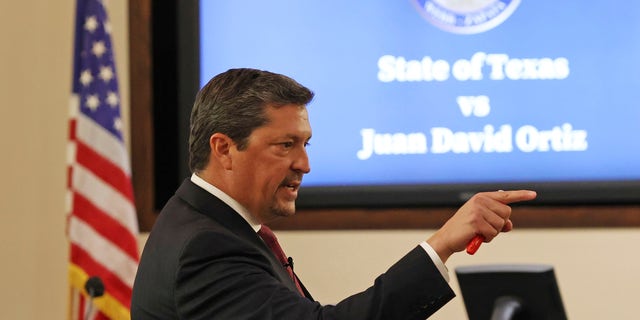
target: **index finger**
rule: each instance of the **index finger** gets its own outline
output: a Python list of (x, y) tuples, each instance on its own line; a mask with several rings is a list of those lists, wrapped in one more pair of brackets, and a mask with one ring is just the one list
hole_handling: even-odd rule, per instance
[(523, 201), (527, 201), (535, 199), (537, 195), (536, 191), (529, 190), (513, 190), (505, 191), (499, 190), (501, 191), (490, 192), (486, 192), (487, 196), (504, 204), (508, 204)]

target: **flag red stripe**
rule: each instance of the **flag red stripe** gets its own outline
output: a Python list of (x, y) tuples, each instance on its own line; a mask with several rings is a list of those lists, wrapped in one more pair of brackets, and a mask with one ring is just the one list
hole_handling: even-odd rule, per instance
[[(69, 121), (69, 139), (70, 143), (75, 143), (76, 137), (76, 119), (72, 117)], [(72, 180), (72, 166), (68, 166), (67, 171), (67, 187), (70, 191), (71, 190)], [(75, 158), (73, 159), (68, 159), (69, 163), (75, 163), (76, 159)]]
[(72, 243), (70, 253), (70, 260), (85, 271), (90, 276), (97, 276), (101, 278), (105, 287), (105, 291), (111, 295), (119, 302), (128, 309), (130, 308), (130, 301), (132, 289), (117, 276), (110, 271), (101, 264), (93, 259), (88, 253), (78, 246)]
[(117, 220), (102, 211), (81, 195), (73, 192), (73, 215), (84, 221), (86, 223), (92, 226), (93, 229), (124, 252), (135, 261), (138, 261), (137, 239), (131, 232)]
[(99, 154), (81, 141), (77, 141), (76, 155), (77, 163), (88, 169), (106, 183), (110, 185), (133, 203), (134, 201), (132, 187), (128, 176), (124, 172), (124, 171), (110, 161)]
[(72, 180), (73, 168), (72, 166), (68, 166), (67, 169), (67, 186), (68, 190), (71, 190), (72, 188)]
[(76, 140), (76, 121), (78, 121), (74, 118), (73, 118), (69, 120), (69, 140), (72, 141)]
[(78, 312), (77, 319), (82, 319), (84, 318), (85, 310), (85, 304), (86, 306), (85, 300), (85, 296), (81, 294), (79, 294), (78, 301)]

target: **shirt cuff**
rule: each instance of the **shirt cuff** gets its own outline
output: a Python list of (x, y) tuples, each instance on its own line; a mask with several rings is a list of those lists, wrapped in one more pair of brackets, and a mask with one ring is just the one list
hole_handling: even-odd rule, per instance
[(434, 263), (437, 268), (440, 272), (443, 277), (446, 281), (448, 283), (450, 279), (449, 277), (448, 270), (447, 268), (433, 248), (425, 241), (423, 241), (420, 245), (425, 251), (429, 256)]

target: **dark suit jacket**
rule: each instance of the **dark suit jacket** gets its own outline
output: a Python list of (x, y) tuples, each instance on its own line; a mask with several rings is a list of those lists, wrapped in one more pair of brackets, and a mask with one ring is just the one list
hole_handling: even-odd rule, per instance
[(245, 220), (227, 205), (205, 190), (187, 180), (180, 187), (161, 212), (145, 245), (134, 284), (131, 308), (132, 319), (346, 319), (350, 320), (369, 319), (397, 320), (404, 319), (425, 319), (454, 297), (453, 292), (422, 248), (417, 247), (392, 266), (388, 271), (377, 278), (373, 286), (334, 305), (323, 306), (313, 300), (301, 296), (284, 268)]

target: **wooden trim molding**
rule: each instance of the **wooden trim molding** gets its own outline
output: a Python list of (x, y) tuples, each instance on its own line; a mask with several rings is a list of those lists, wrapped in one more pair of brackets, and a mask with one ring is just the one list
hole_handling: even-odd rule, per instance
[(149, 231), (154, 224), (157, 214), (154, 209), (154, 156), (152, 92), (153, 77), (151, 67), (152, 58), (151, 29), (151, 0), (130, 0), (129, 5), (129, 14), (130, 80), (131, 104), (130, 117), (135, 129), (130, 135), (132, 150), (132, 181), (140, 230)]
[[(454, 207), (442, 207), (438, 208), (410, 208), (374, 209), (358, 209), (304, 210), (298, 211), (294, 217), (283, 219), (271, 225), (274, 229), (289, 230), (330, 230), (379, 229), (438, 229), (458, 209)], [(518, 206), (513, 208), (512, 219), (515, 228), (598, 228), (602, 227), (613, 228), (640, 227), (640, 206), (530, 206), (532, 207)]]
[[(132, 176), (140, 227), (142, 231), (150, 230), (157, 216), (154, 206), (154, 158), (152, 90), (153, 86), (151, 28), (151, 0), (130, 0), (129, 4), (131, 101), (131, 120), (136, 130), (132, 134)], [(300, 210), (295, 217), (281, 220), (272, 226), (277, 229), (300, 230), (313, 230), (328, 229), (337, 230), (360, 229), (421, 229), (438, 228), (455, 212), (456, 208), (439, 208), (350, 209)], [(640, 227), (640, 204), (619, 206), (554, 206), (518, 207), (514, 209), (512, 219), (516, 227), (537, 228)]]

